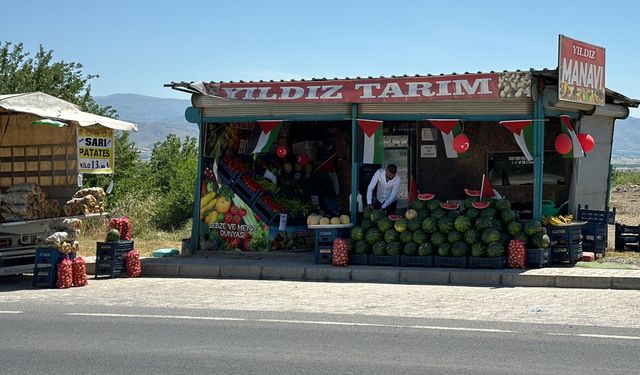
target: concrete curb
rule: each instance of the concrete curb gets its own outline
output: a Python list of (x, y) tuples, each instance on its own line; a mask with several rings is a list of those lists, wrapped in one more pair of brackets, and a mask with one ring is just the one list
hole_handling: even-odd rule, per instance
[[(595, 270), (568, 268), (549, 268), (525, 270), (504, 269), (500, 270), (441, 268), (362, 266), (337, 267), (276, 259), (261, 263), (254, 260), (237, 259), (169, 258), (147, 258), (142, 260), (142, 277), (219, 278), (223, 279), (276, 280), (378, 283), (480, 286), (505, 287), (548, 287), (594, 289), (629, 289), (640, 290), (640, 270), (630, 272), (623, 270)], [(87, 265), (87, 273), (93, 274), (96, 265), (90, 261)]]

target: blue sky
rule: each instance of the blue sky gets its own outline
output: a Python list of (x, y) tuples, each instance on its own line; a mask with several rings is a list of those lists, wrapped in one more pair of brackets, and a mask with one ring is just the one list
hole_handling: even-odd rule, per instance
[[(640, 29), (639, 25), (640, 1), (607, 2), (599, 1), (431, 1), (188, 1), (74, 1), (68, 0), (46, 1), (23, 0), (4, 3), (0, 30), (0, 41), (23, 42), (26, 49), (35, 52), (41, 43), (46, 50), (54, 50), (55, 59), (83, 63), (85, 73), (99, 74), (100, 78), (91, 81), (93, 95), (101, 96), (117, 93), (136, 93), (150, 96), (188, 98), (188, 95), (162, 87), (170, 81), (291, 79), (317, 77), (342, 77), (489, 71), (556, 68), (558, 35), (561, 34), (606, 48), (606, 86), (633, 98), (640, 98)], [(640, 111), (634, 110), (632, 115), (640, 118)]]

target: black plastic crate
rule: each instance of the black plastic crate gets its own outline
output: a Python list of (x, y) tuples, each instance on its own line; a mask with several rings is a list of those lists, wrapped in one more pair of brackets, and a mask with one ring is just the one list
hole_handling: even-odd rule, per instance
[(469, 257), (468, 262), (468, 268), (482, 268), (499, 269), (503, 269), (505, 264), (505, 256), (495, 257), (491, 258), (487, 257)]
[(279, 213), (271, 211), (264, 203), (262, 199), (259, 198), (254, 200), (250, 206), (254, 212), (264, 223), (269, 224), (273, 222), (277, 218), (279, 218)]
[(129, 251), (133, 250), (134, 246), (134, 241), (114, 241), (112, 242), (100, 242), (96, 243), (95, 278), (102, 276), (106, 276), (111, 278), (116, 277), (126, 276), (126, 257)]
[(578, 205), (577, 220), (587, 221), (590, 222), (602, 224), (615, 224), (616, 209), (614, 207), (612, 211), (598, 210), (591, 210), (587, 204), (584, 209)]
[(540, 248), (536, 248), (532, 249), (527, 249), (527, 257), (526, 262), (527, 266), (538, 268), (541, 268), (550, 264), (550, 249), (548, 248), (544, 249)]
[(563, 243), (572, 242), (579, 242), (582, 238), (582, 225), (571, 225), (563, 226), (547, 225), (547, 234), (549, 238), (552, 243), (557, 242)]
[(433, 267), (434, 256), (413, 256), (401, 255), (400, 266), (405, 267)]
[(316, 246), (314, 251), (315, 257), (315, 263), (318, 264), (323, 261), (331, 261), (333, 248), (331, 247), (333, 246), (324, 245), (326, 246)]
[(32, 284), (33, 287), (45, 287), (52, 288), (56, 287), (57, 277), (57, 268), (59, 263), (67, 256), (71, 259), (75, 259), (76, 255), (75, 253), (64, 254), (56, 248), (37, 248), (34, 262), (34, 266)]
[(379, 255), (369, 254), (369, 265), (373, 265), (392, 266), (396, 267), (400, 266), (400, 255)]
[(551, 261), (555, 263), (574, 263), (581, 259), (583, 250), (582, 246), (582, 242), (573, 242), (571, 243), (559, 244), (551, 246)]
[(447, 267), (464, 268), (468, 268), (468, 257), (452, 257), (434, 256), (434, 267)]
[(348, 261), (350, 265), (368, 265), (369, 263), (369, 254), (361, 254), (349, 253), (348, 257)]
[(629, 250), (633, 250), (638, 251), (640, 246), (640, 226), (633, 226), (616, 223), (615, 226), (615, 249), (621, 251)]
[(332, 243), (337, 238), (342, 238), (346, 239), (350, 237), (350, 228), (316, 228), (310, 227), (315, 230), (315, 238), (317, 243)]
[(583, 240), (587, 240), (591, 241), (598, 240), (602, 240), (606, 241), (608, 236), (608, 224), (604, 223), (591, 222), (587, 222), (582, 228)]

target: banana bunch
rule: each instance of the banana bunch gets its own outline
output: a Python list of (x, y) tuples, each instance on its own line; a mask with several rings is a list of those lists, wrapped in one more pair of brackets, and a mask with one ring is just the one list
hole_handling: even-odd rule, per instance
[(543, 216), (541, 221), (542, 225), (549, 225), (560, 226), (572, 223), (574, 219), (573, 215), (568, 214), (570, 215), (558, 215), (552, 216), (544, 217)]

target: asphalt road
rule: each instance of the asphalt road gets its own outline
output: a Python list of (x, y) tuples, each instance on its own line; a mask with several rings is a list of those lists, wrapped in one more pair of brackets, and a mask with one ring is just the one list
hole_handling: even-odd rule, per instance
[[(241, 282), (226, 280), (156, 280), (163, 289), (153, 288), (150, 280), (121, 279), (91, 282), (87, 287), (64, 290), (32, 290), (25, 282), (0, 285), (0, 373), (5, 374), (245, 374), (250, 373), (303, 374), (415, 374), (438, 373), (463, 374), (637, 374), (639, 366), (640, 328), (632, 327), (509, 322), (498, 319), (450, 319), (461, 313), (449, 310), (463, 294), (490, 296), (492, 288), (421, 287), (412, 291), (425, 293), (415, 302), (434, 301), (438, 293), (451, 296), (451, 305), (444, 306), (444, 300), (436, 300), (443, 310), (428, 317), (409, 316), (390, 307), (385, 313), (370, 314), (365, 310), (350, 314), (329, 312), (349, 303), (338, 293), (332, 297), (331, 290), (340, 286), (356, 288), (359, 292), (386, 294), (389, 305), (402, 300), (391, 293), (402, 285), (382, 285), (315, 283)], [(325, 312), (309, 312), (305, 306), (293, 306), (286, 298), (265, 308), (258, 293), (289, 293), (289, 288), (302, 288), (305, 295), (316, 293), (316, 300), (325, 306)], [(208, 287), (214, 300), (220, 287), (240, 296), (241, 290), (252, 297), (242, 300), (246, 307), (238, 309), (223, 297), (217, 304), (198, 296)], [(556, 290), (528, 288), (524, 291), (534, 299)], [(187, 281), (194, 292), (182, 291), (183, 307), (178, 304), (180, 291), (169, 286), (182, 286)], [(513, 298), (503, 298), (504, 310), (514, 309), (520, 302)], [(478, 314), (492, 310), (476, 301)], [(615, 313), (615, 306), (601, 308), (603, 314)], [(115, 292), (109, 299), (99, 295), (107, 289)], [(517, 288), (503, 293), (523, 293)], [(200, 308), (187, 307), (195, 304), (202, 299)]]

